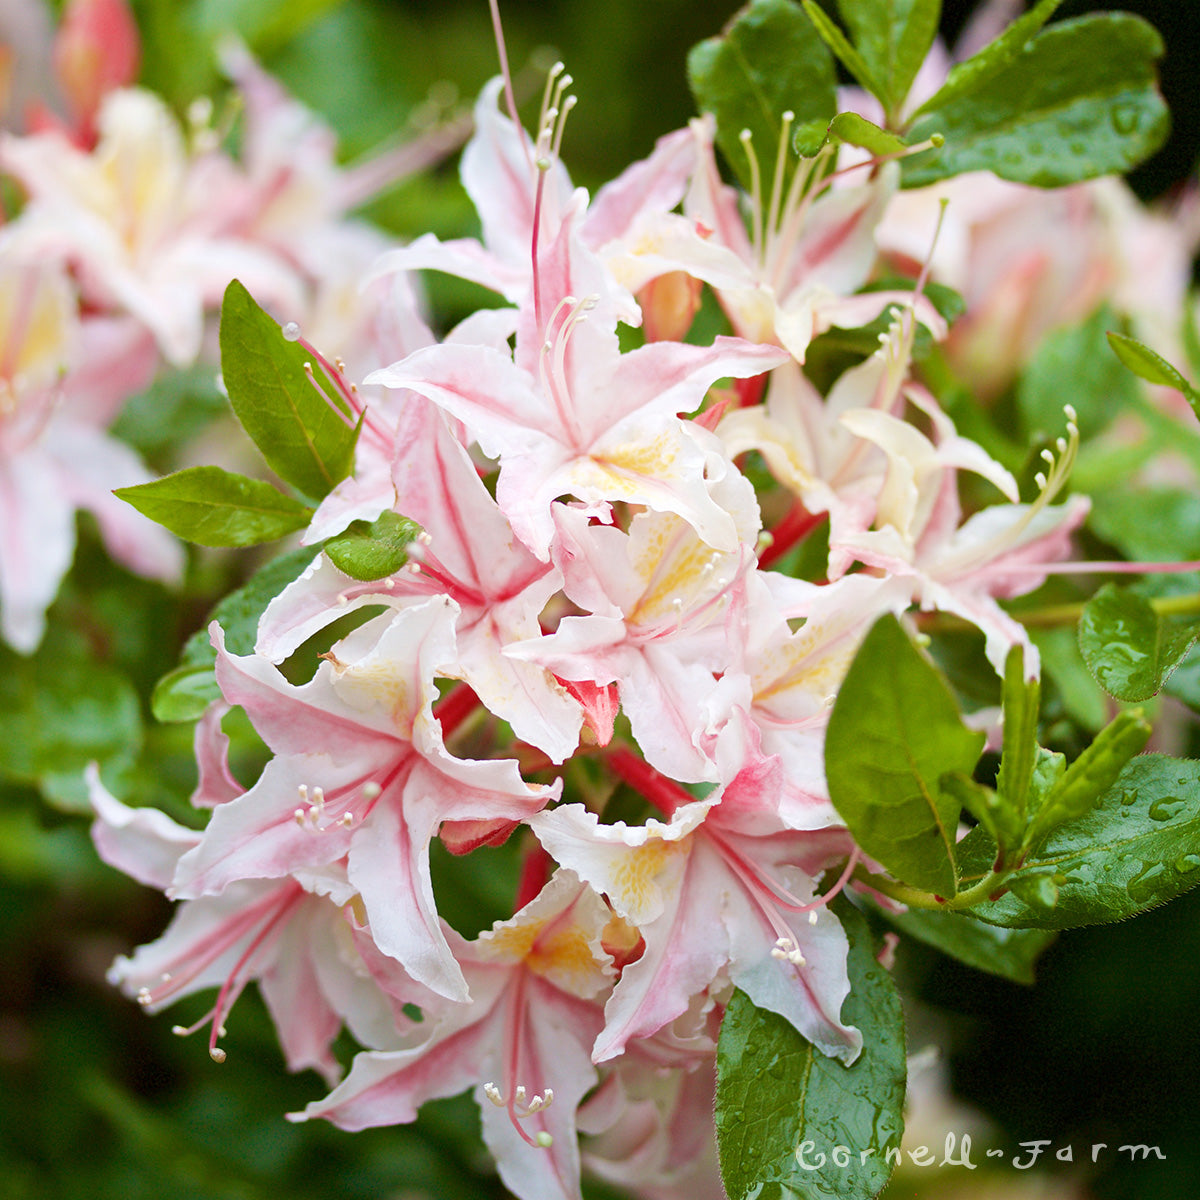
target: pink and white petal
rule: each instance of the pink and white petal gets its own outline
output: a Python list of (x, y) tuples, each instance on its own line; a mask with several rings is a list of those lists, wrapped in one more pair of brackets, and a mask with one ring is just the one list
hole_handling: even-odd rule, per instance
[[(553, 1089), (553, 1102), (522, 1122), (530, 1138), (546, 1132), (553, 1139), (548, 1147), (532, 1146), (519, 1134), (509, 1113), (488, 1100), (482, 1086), (476, 1089), (476, 1099), (481, 1107), (483, 1139), (496, 1160), (502, 1182), (521, 1200), (580, 1200), (580, 1162), (576, 1120), (578, 1104), (595, 1083), (598, 1075), (589, 1057), (589, 1047), (601, 1027), (602, 1017), (598, 1006), (565, 993), (530, 971), (525, 977), (522, 996), (524, 1012), (514, 1015), (520, 1026), (513, 1078), (534, 1094)], [(509, 1004), (517, 1003), (510, 994)]]
[(694, 136), (689, 127), (661, 136), (649, 156), (625, 169), (620, 176), (601, 187), (590, 205), (581, 234), (592, 249), (600, 250), (611, 242), (628, 237), (640, 219), (647, 214), (665, 213), (677, 206), (683, 197), (697, 158)]
[(687, 1011), (695, 996), (709, 986), (730, 957), (731, 948), (721, 916), (722, 901), (728, 886), (728, 873), (700, 838), (690, 838), (679, 885), (667, 896), (664, 911), (656, 920), (640, 928), (646, 946), (640, 958), (626, 966), (605, 1008), (605, 1026), (593, 1048), (593, 1062), (605, 1062), (623, 1053), (630, 1039), (649, 1037)]
[(523, 299), (529, 287), (530, 267), (525, 263), (507, 261), (472, 239), (457, 239), (443, 242), (432, 234), (423, 234), (409, 245), (391, 250), (380, 256), (368, 277), (368, 282), (396, 272), (426, 269), (438, 270), (481, 285), (515, 303)]
[(163, 890), (169, 886), (180, 857), (200, 841), (200, 832), (182, 827), (156, 808), (129, 808), (113, 797), (100, 780), (98, 769), (94, 763), (89, 765), (85, 773), (90, 804), (97, 815), (90, 833), (102, 860), (145, 885)]
[[(849, 944), (838, 920), (826, 907), (816, 909), (817, 923), (811, 925), (803, 914), (796, 915), (790, 924), (791, 934), (805, 961), (799, 967), (770, 955), (778, 933), (745, 896), (731, 904), (725, 915), (731, 945), (730, 974), (736, 986), (744, 990), (757, 1006), (777, 1013), (826, 1054), (849, 1064), (857, 1058), (863, 1044), (860, 1030), (843, 1024), (839, 1013), (850, 988), (846, 965)], [(805, 901), (812, 897), (811, 883), (806, 884), (799, 871), (788, 882), (790, 892)]]
[(288, 1069), (295, 1072), (311, 1068), (320, 1074), (328, 1086), (333, 1086), (341, 1076), (341, 1067), (329, 1048), (342, 1027), (341, 1017), (329, 1002), (311, 956), (312, 926), (321, 921), (328, 922), (341, 919), (331, 903), (314, 897), (304, 904), (304, 917), (296, 916), (280, 933), (274, 947), (273, 960), (259, 978), (259, 988), (276, 1029)]
[(521, 661), (504, 653), (506, 631), (497, 628), (495, 616), (489, 615), (458, 637), (458, 661), (449, 673), (468, 682), (488, 711), (509, 722), (518, 738), (539, 748), (556, 763), (562, 763), (576, 749), (583, 718), (579, 707), (547, 669), (532, 662)]
[(242, 879), (280, 879), (302, 868), (327, 865), (343, 857), (350, 847), (351, 829), (338, 820), (327, 821), (328, 829), (319, 823), (320, 814), (304, 822), (296, 816), (315, 800), (315, 788), (322, 787), (328, 800), (336, 804), (335, 817), (362, 800), (362, 767), (335, 769), (327, 755), (294, 755), (269, 761), (257, 783), (240, 796), (216, 807), (200, 842), (180, 859), (172, 884), (171, 895), (186, 898), (220, 893)]
[(196, 726), (193, 742), (198, 771), (198, 783), (189, 800), (194, 807), (211, 808), (235, 799), (247, 790), (234, 778), (229, 767), (228, 756), (230, 742), (220, 723), (231, 707), (223, 701), (214, 701), (208, 705)]
[(385, 794), (351, 842), (348, 864), (349, 881), (360, 893), (373, 940), (382, 952), (396, 959), (412, 978), (441, 996), (464, 1003), (470, 999), (466, 980), (443, 934), (438, 919), (428, 859), (429, 843), (436, 832), (439, 812), (430, 804), (414, 805)]
[(47, 461), (41, 449), (32, 448), (21, 454), (6, 454), (0, 462), (0, 632), (9, 645), (23, 655), (35, 651), (45, 630), (45, 611), (52, 602), (73, 558), (75, 546), (74, 510), (58, 485), (58, 466)]
[(289, 1120), (300, 1121), (322, 1116), (344, 1130), (355, 1131), (377, 1126), (408, 1123), (416, 1119), (418, 1110), (426, 1101), (458, 1094), (478, 1081), (481, 1066), (487, 1066), (482, 1057), (491, 1039), (493, 1022), (487, 1008), (477, 1012), (475, 1006), (462, 1010), (475, 1019), (469, 1022), (461, 1020), (433, 1032), (425, 1041), (405, 1049), (390, 1051), (369, 1051), (356, 1054), (348, 1077), (323, 1100), (310, 1102), (302, 1112), (288, 1114)]
[(721, 335), (708, 347), (672, 342), (656, 342), (618, 356), (582, 365), (579, 382), (592, 405), (589, 413), (576, 404), (581, 430), (580, 448), (592, 448), (612, 436), (628, 417), (653, 415), (665, 418), (697, 410), (710, 386), (723, 377), (744, 378), (761, 375), (786, 361), (787, 355), (778, 348)]
[[(523, 265), (529, 263), (538, 175), (534, 160), (534, 148), (527, 134), (498, 109), (504, 81), (496, 76), (483, 87), (474, 109), (476, 132), (463, 151), (461, 170), (463, 183), (481, 219), (485, 245), (504, 262)], [(573, 192), (569, 177), (556, 155), (544, 176), (543, 219), (548, 225), (547, 235), (553, 239), (557, 231), (551, 224), (566, 207)]]
[(422, 348), (402, 361), (373, 372), (364, 382), (411, 390), (430, 399), (466, 425), (478, 439), (482, 450), (490, 457), (529, 452), (533, 443), (562, 441), (561, 422), (528, 373), (515, 366), (510, 357), (493, 347), (456, 344)]

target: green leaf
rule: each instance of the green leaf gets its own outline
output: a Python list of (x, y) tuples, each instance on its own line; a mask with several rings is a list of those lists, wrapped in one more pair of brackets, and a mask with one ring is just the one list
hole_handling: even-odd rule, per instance
[[(1013, 877), (1014, 891), (972, 909), (972, 915), (993, 924), (1011, 928), (1061, 929), (1124, 919), (1172, 899), (1200, 882), (1200, 762), (1152, 754), (1134, 757), (1097, 804), (1082, 816), (1058, 826)], [(981, 878), (990, 867), (996, 847), (980, 827), (958, 844), (964, 872)], [(1049, 908), (1030, 903), (1027, 897), (1043, 876), (1057, 892), (1056, 904)], [(1025, 876), (1034, 882), (1028, 886), (1020, 882)]]
[(343, 533), (327, 540), (323, 547), (326, 554), (341, 571), (360, 581), (377, 580), (393, 574), (407, 562), (409, 545), (421, 531), (421, 527), (415, 522), (392, 511), (385, 511), (375, 522), (356, 521)]
[(136, 754), (141, 742), (142, 724), (137, 692), (123, 673), (98, 660), (93, 650), (77, 632), (52, 625), (36, 655), (27, 658), (0, 647), (0, 722), (5, 734), (0, 740), (0, 777), (37, 785), (48, 776), (82, 771), (91, 760), (103, 763)]
[(834, 117), (828, 128), (828, 138), (866, 149), (872, 156), (879, 157), (903, 154), (907, 148), (903, 140), (853, 112), (841, 112)]
[(314, 559), (316, 553), (312, 547), (301, 547), (277, 557), (258, 570), (244, 585), (228, 595), (209, 614), (202, 628), (190, 637), (183, 649), (179, 666), (158, 681), (150, 704), (157, 720), (165, 722), (193, 721), (199, 718), (212, 700), (221, 698), (215, 678), (216, 653), (207, 628), (215, 619), (224, 630), (227, 649), (232, 653), (243, 655), (253, 652), (260, 618), (270, 601), (303, 572)]
[(1200, 620), (1183, 620), (1164, 617), (1143, 597), (1113, 584), (1105, 584), (1086, 605), (1078, 625), (1079, 645), (1085, 661), (1099, 684), (1116, 699), (1129, 702), (1141, 702), (1158, 693), (1167, 679), (1200, 635)]
[(1003, 806), (1017, 819), (1004, 827), (1009, 833), (1022, 827), (1028, 807), (1030, 788), (1039, 750), (1037, 736), (1040, 696), (1039, 679), (1025, 679), (1023, 647), (1014, 644), (1006, 658), (1003, 695), (1003, 738), (1002, 755), (997, 781), (997, 792)]
[(1200, 559), (1200, 496), (1191, 488), (1161, 485), (1154, 487), (1112, 486), (1093, 495), (1093, 504), (1088, 523), (1093, 532), (1116, 548), (1129, 559), (1150, 562)]
[(1107, 339), (1113, 351), (1124, 365), (1137, 376), (1151, 383), (1171, 387), (1181, 392), (1195, 411), (1200, 417), (1200, 392), (1193, 388), (1179, 370), (1157, 353), (1134, 338), (1114, 332), (1107, 332)]
[(1170, 119), (1156, 85), (1155, 60), (1162, 55), (1162, 40), (1152, 26), (1132, 15), (1110, 13), (1084, 17), (1052, 26), (1042, 32), (1008, 64), (971, 91), (924, 111), (908, 132), (908, 141), (915, 144), (937, 133), (945, 137), (945, 146), (909, 157), (903, 164), (904, 186), (922, 186), (968, 171), (990, 170), (1005, 179), (1047, 187), (1059, 186), (1108, 173), (1124, 173), (1154, 152), (1165, 139)]
[(894, 912), (875, 907), (880, 916), (901, 933), (912, 937), (973, 968), (1019, 983), (1031, 985), (1035, 982), (1033, 968), (1038, 957), (1056, 938), (1054, 931), (1034, 929), (1008, 929), (983, 923), (965, 914), (916, 909)]
[(780, 141), (783, 113), (791, 110), (798, 126), (814, 120), (827, 125), (836, 112), (836, 77), (833, 60), (805, 14), (790, 0), (751, 0), (720, 36), (697, 44), (688, 55), (689, 80), (699, 110), (713, 113), (717, 121), (717, 142), (741, 182), (749, 189), (752, 182), (745, 149), (739, 139), (743, 129), (751, 132), (753, 150), (766, 180), (770, 179)]
[[(840, 1197), (844, 1200), (868, 1200), (882, 1190), (892, 1170), (885, 1151), (899, 1147), (902, 1130), (906, 1069), (903, 1016), (898, 995), (888, 973), (878, 964), (865, 919), (848, 904), (837, 907), (850, 944), (847, 966), (851, 987), (841, 1017), (861, 1030), (865, 1042), (860, 1057), (849, 1067), (820, 1053), (781, 1016), (755, 1006), (743, 992), (735, 990), (722, 1022), (717, 1059), (716, 1127), (722, 1177), (730, 1200)], [(838, 1145), (849, 1150), (846, 1164), (837, 1164), (831, 1155)], [(808, 1171), (797, 1155), (802, 1146), (807, 1150), (802, 1162), (819, 1167)]]
[(972, 93), (997, 74), (1001, 73), (1027, 46), (1061, 4), (1063, 0), (1039, 0), (1030, 11), (1016, 20), (983, 49), (964, 62), (952, 66), (942, 87), (913, 114), (920, 117), (924, 112), (942, 108), (952, 101)]
[(1030, 828), (1027, 844), (1034, 848), (1049, 830), (1057, 825), (1084, 815), (1113, 785), (1128, 762), (1145, 747), (1152, 730), (1139, 709), (1119, 713), (1062, 774), (1057, 776), (1042, 796), (1040, 806)]
[(995, 790), (977, 782), (962, 772), (951, 772), (943, 775), (939, 780), (939, 787), (942, 793), (964, 808), (986, 828), (996, 842), (1006, 848), (1018, 846), (1023, 830), (1023, 825), (1017, 813), (1011, 806), (1006, 804)]
[(852, 40), (871, 76), (880, 86), (882, 94), (876, 93), (890, 116), (898, 112), (937, 32), (942, 0), (838, 0), (838, 10), (843, 22), (850, 31)]
[(882, 101), (886, 91), (884, 82), (876, 78), (869, 64), (815, 0), (801, 0), (804, 9), (821, 38), (841, 63), (854, 77), (860, 85)]
[(832, 803), (862, 849), (904, 882), (949, 897), (956, 891), (954, 859), (959, 803), (939, 788), (939, 777), (957, 771), (970, 776), (982, 749), (985, 735), (969, 730), (962, 722), (954, 699), (943, 677), (914, 647), (894, 616), (886, 615), (875, 624), (861, 646), (841, 686), (829, 722), (826, 739), (826, 771)]
[[(220, 324), (222, 376), (233, 408), (241, 424), (279, 477), (313, 499), (321, 499), (351, 471), (358, 428), (348, 425), (350, 414), (303, 347), (285, 339), (278, 324), (258, 306), (241, 283), (234, 279), (225, 292)], [(314, 368), (311, 379), (304, 369), (306, 362)]]
[(1064, 425), (1063, 407), (1066, 400), (1074, 407), (1081, 436), (1085, 441), (1097, 435), (1136, 398), (1137, 385), (1105, 349), (1105, 332), (1115, 321), (1113, 311), (1104, 304), (1080, 325), (1053, 331), (1043, 338), (1018, 384), (1017, 402), (1029, 440), (1058, 436)]
[(305, 504), (286, 495), (267, 482), (232, 473), (215, 466), (198, 466), (184, 469), (149, 483), (115, 489), (113, 494), (186, 541), (212, 547), (244, 547), (278, 539), (308, 525), (313, 511)]

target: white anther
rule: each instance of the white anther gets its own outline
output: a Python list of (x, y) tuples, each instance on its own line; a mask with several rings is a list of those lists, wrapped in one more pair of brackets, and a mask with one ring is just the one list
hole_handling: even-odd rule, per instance
[(505, 1107), (506, 1103), (498, 1088), (494, 1082), (489, 1082), (484, 1085), (485, 1095), (492, 1104), (498, 1107)]
[(219, 1047), (210, 1047), (210, 1056), (214, 1062), (220, 1064), (226, 1062), (226, 1052)]
[(808, 923), (814, 927), (818, 922), (818, 915), (815, 909), (808, 912)]
[(433, 539), (431, 534), (426, 531), (422, 530), (417, 536), (415, 540), (426, 546), (431, 545)]

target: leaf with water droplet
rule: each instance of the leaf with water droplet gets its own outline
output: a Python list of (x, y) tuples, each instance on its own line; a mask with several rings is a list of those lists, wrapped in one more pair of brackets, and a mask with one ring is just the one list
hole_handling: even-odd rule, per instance
[(1200, 620), (1164, 617), (1145, 597), (1108, 583), (1098, 591), (1085, 607), (1078, 626), (1079, 645), (1085, 661), (1099, 684), (1116, 699), (1131, 703), (1146, 700), (1157, 693), (1200, 636)]
[(1151, 733), (1151, 727), (1144, 719), (1141, 710), (1128, 710), (1117, 715), (1057, 779), (1053, 786), (1038, 797), (1039, 804), (1025, 840), (1026, 848), (1035, 849), (1052, 827), (1081, 816), (1112, 788), (1125, 765), (1143, 749)]
[[(864, 917), (849, 904), (834, 902), (850, 945), (847, 968), (852, 989), (843, 1006), (842, 1019), (860, 1028), (865, 1042), (859, 1058), (849, 1066), (823, 1055), (781, 1016), (755, 1006), (741, 990), (734, 992), (722, 1023), (717, 1059), (716, 1127), (722, 1177), (730, 1200), (747, 1200), (759, 1196), (870, 1200), (883, 1188), (892, 1170), (884, 1151), (899, 1144), (902, 1133), (906, 1070), (904, 1024), (899, 997), (888, 973), (879, 969), (875, 947)], [(823, 1151), (825, 1165), (810, 1172), (797, 1159), (797, 1150), (807, 1141), (813, 1145), (806, 1162), (815, 1164)], [(848, 1165), (836, 1166), (829, 1155), (838, 1144), (850, 1148)], [(779, 1069), (758, 1070), (763, 1054)]]
[[(1200, 873), (1187, 862), (1200, 844), (1200, 762), (1155, 754), (1134, 756), (1095, 806), (1081, 816), (1055, 827), (1015, 874), (1060, 878), (1057, 901), (1051, 909), (1039, 908), (1014, 890), (971, 909), (972, 916), (1008, 928), (1062, 929), (1123, 919), (1172, 899), (1200, 883)], [(965, 884), (988, 873), (995, 853), (995, 844), (980, 826), (959, 843), (959, 858)]]
[[(904, 161), (904, 186), (923, 186), (962, 172), (989, 169), (1006, 179), (1050, 188), (1109, 173), (1123, 173), (1153, 153), (1168, 135), (1168, 114), (1156, 84), (1155, 62), (1163, 52), (1162, 40), (1150, 24), (1128, 14), (1093, 14), (1048, 26), (993, 70), (935, 95), (923, 106), (906, 136), (912, 144), (940, 132), (946, 144)], [(1071, 142), (1086, 142), (1086, 154), (1071, 154)]]
[(688, 55), (688, 77), (698, 109), (716, 116), (717, 142), (736, 175), (747, 189), (753, 186), (746, 151), (739, 138), (743, 130), (750, 130), (752, 151), (756, 157), (765, 186), (769, 187), (779, 145), (784, 112), (791, 111), (797, 125), (818, 121), (826, 125), (836, 113), (836, 76), (832, 57), (806, 14), (790, 0), (754, 0), (740, 11), (720, 35), (695, 45)]

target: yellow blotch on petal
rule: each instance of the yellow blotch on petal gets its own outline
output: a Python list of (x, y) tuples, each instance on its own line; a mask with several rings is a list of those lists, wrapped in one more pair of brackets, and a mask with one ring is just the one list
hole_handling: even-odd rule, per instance
[(663, 878), (673, 862), (686, 851), (686, 844), (679, 841), (669, 841), (659, 838), (650, 838), (643, 845), (631, 848), (621, 858), (612, 874), (609, 894), (617, 905), (636, 923), (651, 919), (660, 905), (663, 892)]

